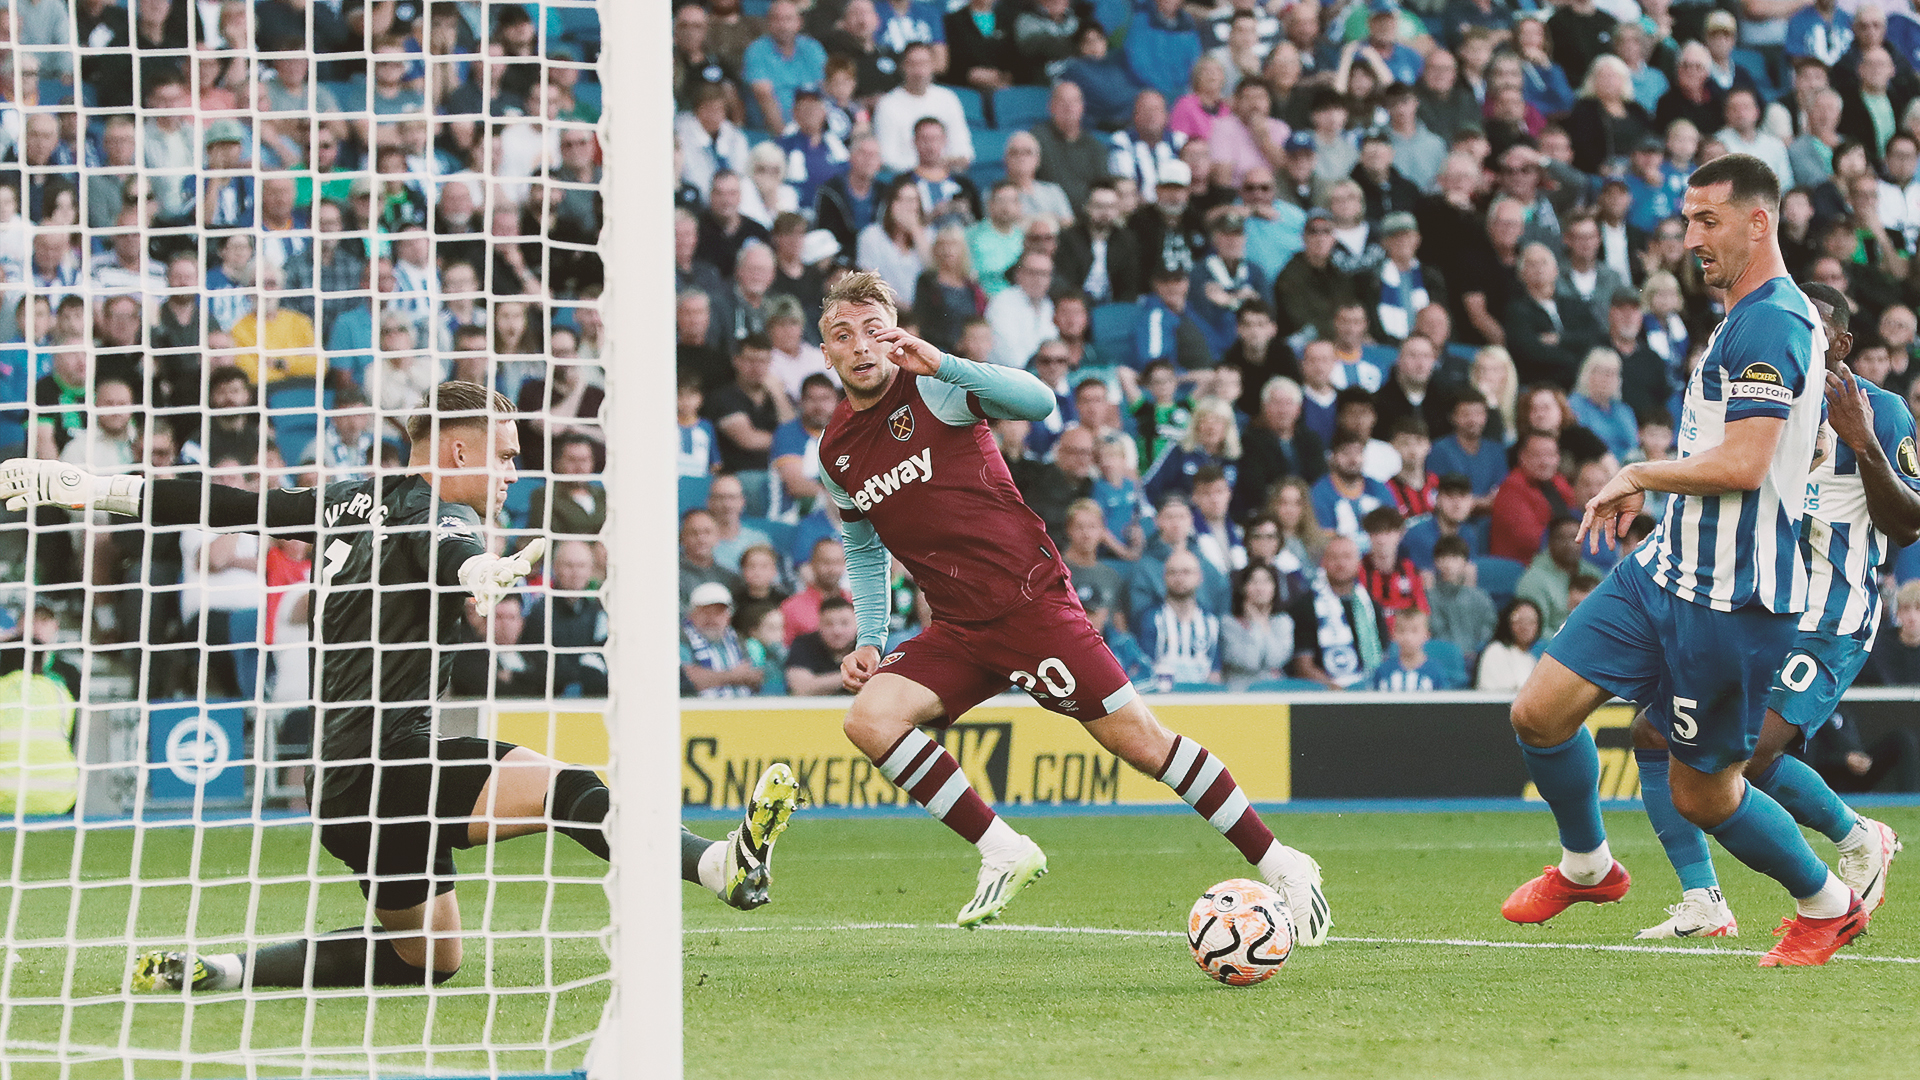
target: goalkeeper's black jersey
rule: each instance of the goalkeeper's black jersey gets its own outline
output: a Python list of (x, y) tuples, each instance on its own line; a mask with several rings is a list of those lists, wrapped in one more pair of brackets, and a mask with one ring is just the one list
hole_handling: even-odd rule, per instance
[(258, 523), (264, 501), (266, 534), (314, 543), (313, 637), (317, 672), (320, 798), (341, 795), (369, 775), (369, 761), (390, 744), (416, 738), (430, 729), (432, 703), (447, 677), (455, 652), (431, 647), (459, 643), (468, 591), (457, 580), (464, 561), (485, 552), (479, 516), (467, 505), (436, 500), (426, 478), (408, 476), (341, 482), (323, 488), (269, 491), (263, 500), (249, 492), (188, 481), (158, 481), (152, 487), (155, 524), (204, 522), (221, 527)]

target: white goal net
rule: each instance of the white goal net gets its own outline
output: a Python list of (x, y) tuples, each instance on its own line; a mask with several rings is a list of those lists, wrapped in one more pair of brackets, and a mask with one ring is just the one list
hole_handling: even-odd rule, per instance
[[(440, 380), (483, 381), (519, 404), (520, 475), (485, 535), (497, 549), (547, 537), (549, 558), (492, 611), (473, 608), (459, 644), (432, 646), (451, 683), (435, 713), (438, 734), (510, 741), (610, 776), (607, 553), (608, 333), (604, 327), (602, 9), (594, 0), (13, 0), (0, 21), (0, 367), (0, 457), (55, 457), (101, 474), (192, 477), (257, 491), (408, 474), (407, 419)], [(582, 1066), (613, 988), (608, 864), (555, 831), (456, 852), (463, 964), (445, 983), (142, 991), (131, 973), (149, 949), (216, 957), (378, 923), (354, 873), (320, 846), (306, 783), (318, 741), (309, 618), (315, 552), (296, 540), (43, 508), (0, 514), (0, 1077), (568, 1075)]]

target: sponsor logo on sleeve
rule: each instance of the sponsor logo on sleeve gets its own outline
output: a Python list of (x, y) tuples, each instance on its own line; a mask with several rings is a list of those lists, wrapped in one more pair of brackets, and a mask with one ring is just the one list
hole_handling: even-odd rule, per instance
[(1780, 371), (1772, 365), (1764, 362), (1752, 362), (1730, 381), (1728, 395), (1730, 399), (1758, 400), (1789, 404), (1794, 400), (1794, 393), (1785, 383)]
[(1920, 452), (1916, 452), (1916, 442), (1914, 436), (1905, 436), (1897, 447), (1896, 458), (1901, 471), (1909, 477), (1920, 478)]
[(471, 525), (457, 516), (449, 514), (441, 516), (436, 527), (436, 536), (440, 539), (446, 539), (454, 537), (470, 537), (475, 535)]

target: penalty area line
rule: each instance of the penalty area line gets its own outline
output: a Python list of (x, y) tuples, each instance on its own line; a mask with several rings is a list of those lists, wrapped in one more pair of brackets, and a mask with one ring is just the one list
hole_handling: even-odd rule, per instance
[[(1329, 944), (1429, 946), (1477, 948), (1549, 950), (1701, 956), (1763, 956), (1765, 951), (1733, 948), (1565, 942), (1498, 941), (1481, 939), (1329, 936)], [(882, 930), (960, 931), (955, 925), (876, 922), (814, 925), (705, 927), (683, 929), (683, 936), (706, 934), (791, 932), (840, 932)], [(979, 928), (980, 932), (1060, 934), (1065, 935), (1172, 938), (1185, 939), (1180, 931), (1008, 924), (993, 924)], [(1843, 952), (1835, 954), (1836, 959), (1867, 962), (1920, 965), (1920, 957), (1883, 956)]]

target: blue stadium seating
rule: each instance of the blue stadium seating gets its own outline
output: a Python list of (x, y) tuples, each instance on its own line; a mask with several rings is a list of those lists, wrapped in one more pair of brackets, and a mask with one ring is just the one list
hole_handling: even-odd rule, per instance
[(969, 177), (981, 188), (984, 197), (990, 186), (1005, 176), (1004, 153), (1009, 132), (988, 128), (972, 131), (975, 156), (974, 161), (968, 172)]
[(328, 402), (317, 394), (312, 382), (290, 381), (269, 387), (265, 398), (275, 442), (287, 464), (301, 464), (314, 455), (320, 432), (321, 410)]
[(367, 95), (364, 75), (349, 79), (326, 82), (322, 84), (330, 91), (339, 110), (344, 113), (363, 112), (367, 106)]
[(767, 535), (776, 552), (786, 552), (792, 545), (797, 529), (795, 524), (762, 517), (742, 517), (742, 526), (755, 529)]
[(1092, 5), (1095, 18), (1108, 32), (1110, 37), (1125, 30), (1137, 5), (1131, 0), (1095, 0)]
[(1179, 693), (1218, 693), (1225, 692), (1227, 688), (1222, 684), (1205, 683), (1177, 682), (1172, 685), (1172, 692)]
[(1310, 680), (1291, 678), (1257, 680), (1246, 688), (1250, 692), (1313, 692), (1322, 691), (1326, 688)]
[(770, 0), (742, 0), (741, 10), (744, 15), (763, 18), (765, 17), (770, 6)]
[(1131, 360), (1133, 347), (1133, 333), (1139, 310), (1138, 305), (1131, 303), (1109, 303), (1096, 306), (1091, 313), (1091, 338), (1097, 359), (1104, 364), (1125, 364)]
[(705, 507), (712, 478), (701, 476), (691, 477), (683, 476), (678, 479), (678, 514), (683, 515), (691, 509)]
[(1048, 104), (1051, 91), (1049, 87), (1033, 86), (1017, 86), (996, 91), (993, 101), (994, 124), (998, 129), (1009, 132), (1027, 129), (1048, 118)]
[(521, 477), (510, 484), (503, 508), (513, 529), (526, 529), (530, 527), (529, 520), (533, 495), (545, 481), (540, 477)]
[(1752, 49), (1737, 48), (1732, 53), (1731, 60), (1735, 68), (1749, 74), (1758, 86), (1763, 99), (1763, 105), (1777, 100), (1787, 88), (1776, 83), (1764, 54)]
[(1478, 587), (1489, 594), (1496, 607), (1502, 606), (1511, 599), (1516, 585), (1525, 568), (1521, 562), (1503, 557), (1490, 555), (1474, 558)]
[(591, 62), (597, 58), (601, 47), (601, 29), (599, 13), (593, 6), (576, 7), (548, 7), (547, 12), (547, 38), (550, 43), (566, 43), (579, 49), (582, 61)]
[(603, 111), (603, 85), (596, 80), (583, 78), (574, 86), (574, 97), (579, 106), (596, 114)]
[(986, 118), (984, 97), (978, 89), (964, 86), (950, 87), (960, 102), (969, 128), (976, 132), (989, 126)]

